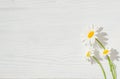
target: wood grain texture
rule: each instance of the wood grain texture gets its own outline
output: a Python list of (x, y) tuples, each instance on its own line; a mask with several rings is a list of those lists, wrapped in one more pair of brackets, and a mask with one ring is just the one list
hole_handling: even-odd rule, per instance
[[(100, 0), (0, 0), (0, 79), (5, 78), (26, 79), (37, 78), (41, 78), (59, 79), (63, 78), (90, 79), (102, 79), (103, 77), (101, 72), (97, 64), (91, 65), (90, 63), (86, 62), (84, 58), (83, 57), (85, 48), (83, 48), (83, 46), (80, 41), (81, 39), (80, 35), (83, 31), (84, 28), (92, 24), (99, 24), (104, 25), (104, 27), (105, 31), (109, 33), (110, 42), (110, 46), (115, 48), (119, 51), (120, 51), (119, 46), (120, 34), (119, 36), (120, 22), (120, 8), (119, 10), (120, 5), (120, 1)], [(110, 79), (110, 75), (108, 66), (106, 66), (107, 61), (104, 61), (103, 63), (107, 71), (107, 75), (109, 75), (108, 79)], [(115, 62), (117, 66), (117, 72), (120, 73), (120, 67), (119, 69), (120, 64), (118, 60), (117, 62)], [(118, 79), (120, 78), (118, 74)]]

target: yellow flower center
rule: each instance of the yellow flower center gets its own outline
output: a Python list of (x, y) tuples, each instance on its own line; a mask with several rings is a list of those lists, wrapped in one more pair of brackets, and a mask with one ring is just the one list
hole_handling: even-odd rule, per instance
[(90, 57), (91, 55), (90, 51), (89, 51), (86, 53), (86, 57)]
[(88, 34), (88, 38), (92, 38), (93, 37), (95, 32), (94, 31), (90, 31)]
[(108, 48), (107, 50), (106, 48), (103, 52), (104, 55), (107, 55), (109, 52)]

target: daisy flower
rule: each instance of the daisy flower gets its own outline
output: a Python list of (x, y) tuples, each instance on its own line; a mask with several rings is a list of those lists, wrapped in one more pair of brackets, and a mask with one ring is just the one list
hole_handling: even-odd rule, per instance
[(93, 55), (95, 57), (100, 61), (102, 61), (102, 58), (100, 56), (100, 52), (98, 50), (91, 48), (92, 49), (88, 49), (88, 52), (87, 50), (85, 54), (87, 61), (91, 62), (91, 64), (95, 63), (94, 59), (93, 61)]
[(88, 61), (91, 62), (92, 65), (94, 62), (92, 58), (93, 55), (94, 57), (94, 50), (90, 49), (88, 49), (85, 54), (87, 62)]
[(106, 55), (110, 56), (111, 50), (111, 48), (106, 47), (108, 48), (103, 49), (100, 51), (103, 57), (104, 56), (108, 56)]
[(89, 30), (85, 33), (86, 34), (82, 36), (82, 41), (86, 46), (90, 46), (89, 45), (91, 46), (94, 45), (97, 37), (97, 35), (99, 32), (98, 33), (99, 27), (94, 26), (96, 25), (91, 25), (93, 26), (89, 27)]
[(109, 55), (110, 51), (109, 49), (104, 49), (102, 54), (106, 56), (107, 55)]

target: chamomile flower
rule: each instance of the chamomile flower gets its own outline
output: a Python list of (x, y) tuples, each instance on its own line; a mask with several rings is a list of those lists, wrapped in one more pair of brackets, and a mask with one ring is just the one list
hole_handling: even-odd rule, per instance
[(87, 62), (88, 61), (91, 62), (92, 65), (94, 61), (93, 62), (92, 56), (94, 56), (94, 50), (90, 49), (88, 49), (85, 54)]
[(98, 31), (99, 29), (100, 28), (94, 25), (93, 24), (85, 34), (86, 35), (82, 36), (82, 42), (87, 46), (91, 45), (89, 46), (91, 46), (95, 44), (96, 39), (99, 32)]
[(109, 56), (110, 58), (111, 50), (110, 48), (106, 48), (101, 50), (100, 49), (101, 55), (101, 57), (107, 59), (107, 56)]
[(119, 60), (120, 56), (118, 56), (118, 51), (116, 49), (110, 48), (106, 48), (108, 49), (104, 49), (102, 52), (102, 55), (106, 57), (108, 55), (112, 61), (117, 60)]
[(110, 50), (109, 49), (105, 49), (105, 51), (104, 49), (102, 54), (104, 55), (108, 55), (110, 52)]
[(104, 48), (106, 49), (102, 49), (102, 51), (101, 51), (103, 56), (107, 56), (106, 55), (110, 56), (111, 50), (110, 48)]

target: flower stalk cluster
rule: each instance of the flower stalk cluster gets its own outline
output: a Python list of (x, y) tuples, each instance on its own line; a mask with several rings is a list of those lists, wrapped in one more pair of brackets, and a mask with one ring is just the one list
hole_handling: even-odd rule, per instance
[[(107, 59), (109, 63), (110, 69), (113, 79), (117, 79), (116, 69), (114, 64), (108, 55), (106, 55)], [(101, 47), (105, 50), (106, 50), (106, 49), (102, 43), (97, 39), (96, 40)]]
[[(95, 62), (99, 65), (102, 71), (104, 78), (105, 79), (107, 79), (106, 73), (104, 68), (102, 64), (101, 63), (100, 59), (99, 59), (98, 55), (102, 54), (103, 59), (102, 57), (103, 60), (104, 56), (108, 61), (108, 63), (112, 77), (113, 79), (117, 79), (116, 67), (112, 60), (111, 59), (110, 53), (112, 53), (110, 49), (106, 48), (106, 46), (102, 43), (104, 42), (100, 42), (105, 40), (100, 40), (98, 39), (105, 38), (105, 37), (103, 37), (104, 36), (106, 35), (105, 34), (105, 32), (102, 32), (101, 27), (92, 26), (89, 30), (85, 36), (86, 37), (82, 37), (85, 39), (82, 40), (85, 45), (90, 49), (86, 51), (88, 51), (86, 54), (87, 60), (91, 61), (92, 63), (94, 61)], [(102, 50), (103, 51), (97, 52), (94, 50), (100, 51), (98, 50)], [(99, 34), (104, 34), (104, 35), (103, 36), (102, 35)], [(102, 37), (100, 37), (98, 36), (100, 36)]]

